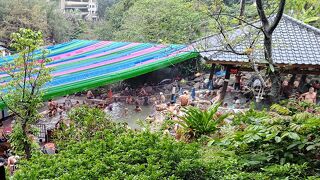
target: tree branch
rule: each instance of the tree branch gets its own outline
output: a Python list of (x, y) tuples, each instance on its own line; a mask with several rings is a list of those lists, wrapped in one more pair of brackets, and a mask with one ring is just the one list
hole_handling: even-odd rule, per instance
[(278, 25), (283, 15), (285, 6), (286, 0), (281, 0), (279, 6), (277, 14), (273, 22), (268, 30), (268, 33), (272, 34), (275, 29)]
[[(240, 9), (239, 18), (242, 19), (244, 16), (245, 10), (246, 0), (240, 0)], [(240, 19), (239, 24), (240, 26), (242, 23), (242, 22)]]
[(29, 55), (27, 53), (27, 57), (24, 53), (23, 57), (24, 69), (23, 85), (23, 87), (22, 91), (23, 89), (22, 99), (24, 99), (25, 95), (26, 84), (27, 72), (27, 60)]
[[(11, 73), (10, 69), (8, 70), (2, 71), (5, 72), (7, 74), (13, 79), (15, 78), (14, 72)], [(22, 89), (23, 89), (22, 85), (18, 82), (17, 81), (17, 85)], [(14, 71), (13, 69), (12, 71)]]
[(258, 31), (257, 35), (253, 40), (250, 45), (249, 48), (253, 48), (253, 45), (256, 43), (260, 36), (260, 32), (262, 31)]
[(10, 107), (3, 98), (2, 95), (0, 98), (1, 100), (10, 111), (11, 111), (17, 116), (23, 119), (23, 118), (20, 114), (13, 110), (14, 109)]
[(263, 27), (268, 27), (269, 25), (269, 21), (265, 13), (263, 6), (262, 0), (256, 0), (256, 2), (258, 14), (262, 23)]
[(248, 25), (260, 30), (263, 30), (262, 27), (257, 27), (259, 26), (254, 25), (254, 23), (251, 23), (239, 17), (229, 14), (220, 13), (218, 14), (215, 13), (211, 15), (214, 16), (218, 16), (223, 15), (221, 16), (226, 16), (237, 19), (238, 20), (246, 24), (247, 25)]
[(226, 48), (230, 49), (234, 54), (241, 55), (246, 55), (246, 53), (244, 52), (238, 52), (232, 47), (230, 43), (228, 43), (228, 39), (224, 32), (223, 28), (218, 18), (219, 18), (219, 15), (217, 19), (215, 18), (213, 18), (217, 21), (219, 28), (219, 30), (221, 34), (226, 42), (227, 47)]

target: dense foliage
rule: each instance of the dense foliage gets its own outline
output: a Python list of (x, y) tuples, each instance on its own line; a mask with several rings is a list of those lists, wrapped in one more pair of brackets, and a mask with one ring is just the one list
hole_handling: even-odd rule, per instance
[(207, 25), (208, 17), (205, 13), (203, 5), (196, 6), (196, 4), (192, 2), (188, 2), (185, 0), (168, 0), (164, 1), (160, 0), (122, 0), (116, 4), (109, 10), (107, 12), (105, 26), (100, 31), (101, 38), (106, 39), (113, 39), (125, 41), (151, 42), (166, 43), (186, 43), (203, 35), (204, 27)]
[(20, 28), (28, 28), (36, 31), (40, 31), (43, 33), (46, 43), (57, 43), (61, 42), (68, 41), (75, 38), (86, 38), (96, 39), (96, 37), (93, 37), (90, 30), (92, 29), (89, 22), (85, 22), (81, 17), (78, 12), (67, 12), (63, 13), (63, 11), (59, 9), (58, 1), (32, 0), (0, 0), (0, 42), (9, 47), (10, 41), (10, 34), (16, 32)]
[[(55, 0), (48, 1), (42, 0), (0, 0), (0, 42), (8, 45), (10, 41), (9, 35), (21, 28), (30, 28), (37, 31), (40, 30), (48, 43), (58, 43), (77, 38), (84, 39), (93, 39), (130, 41), (153, 42), (176, 43), (187, 43), (200, 37), (215, 32), (216, 28), (212, 23), (211, 13), (217, 13), (219, 9), (223, 9), (230, 14), (235, 16), (239, 16), (239, 5), (238, 1), (204, 0), (197, 1), (189, 0), (181, 0), (177, 1), (171, 0), (164, 1), (154, 0), (98, 0), (98, 14), (100, 18), (98, 22), (89, 22), (81, 19), (78, 12), (64, 12), (59, 9), (59, 1)], [(316, 0), (293, 0), (287, 2), (286, 9), (286, 13), (304, 22), (320, 28), (320, 3)], [(247, 2), (245, 14), (249, 17), (256, 16), (256, 8), (250, 1)], [(276, 8), (271, 5), (278, 1), (270, 1), (268, 4), (271, 13)], [(227, 21), (236, 25), (239, 20), (233, 19)]]
[(98, 5), (97, 15), (100, 16), (98, 17), (102, 19), (104, 18), (106, 14), (106, 10), (116, 3), (119, 0), (97, 0), (97, 7)]
[(287, 2), (287, 6), (286, 6), (288, 14), (302, 21), (318, 28), (320, 28), (320, 1), (316, 0), (292, 0)]
[[(316, 179), (319, 174), (320, 122), (319, 112), (309, 113), (303, 108), (292, 115), (280, 115), (274, 107), (273, 112), (250, 110), (244, 114), (236, 115), (231, 124), (223, 124), (218, 128), (219, 133), (205, 133), (211, 140), (206, 143), (198, 143), (202, 136), (198, 136), (192, 143), (178, 142), (172, 138), (156, 132), (152, 133), (148, 131), (131, 131), (121, 124), (114, 123), (100, 110), (84, 106), (72, 110), (69, 115), (71, 121), (70, 126), (64, 126), (57, 132), (55, 141), (58, 145), (59, 154), (49, 155), (40, 154), (33, 157), (29, 162), (23, 161), (20, 165), (20, 169), (16, 173), (13, 179), (99, 179), (103, 178), (114, 179)], [(287, 105), (289, 110), (291, 105)]]
[(233, 130), (222, 139), (216, 139), (216, 144), (233, 151), (241, 159), (241, 163), (245, 171), (253, 172), (256, 174), (262, 171), (267, 171), (266, 174), (271, 172), (275, 173), (275, 177), (282, 178), (304, 179), (309, 175), (319, 175), (320, 171), (319, 166), (320, 161), (319, 156), (320, 141), (319, 130), (320, 117), (319, 112), (308, 113), (303, 107), (300, 111), (293, 113), (289, 110), (290, 106), (290, 102), (286, 108), (278, 105), (272, 105), (273, 112), (258, 112), (250, 110), (244, 115), (238, 115), (233, 123)]
[[(109, 120), (104, 118), (103, 112), (98, 109), (91, 109), (87, 107), (81, 107), (71, 112), (70, 116), (74, 121), (70, 128), (64, 127), (57, 133), (64, 136), (64, 140), (58, 139), (59, 154), (53, 155), (44, 155), (34, 156), (29, 162), (23, 162), (14, 177), (16, 179), (51, 179), (55, 178), (62, 179), (99, 179), (105, 177), (112, 179), (162, 179), (166, 177), (174, 178), (180, 178), (193, 177), (197, 179), (202, 177), (202, 171), (203, 165), (199, 165), (198, 160), (200, 156), (198, 149), (198, 145), (193, 143), (189, 144), (185, 144), (181, 142), (176, 142), (172, 139), (168, 137), (162, 137), (158, 134), (153, 134), (149, 132), (136, 132), (127, 129), (122, 125), (113, 123)], [(77, 125), (92, 127), (85, 129), (71, 129)], [(85, 133), (74, 135), (69, 134), (75, 131)], [(89, 125), (96, 125), (93, 127)]]

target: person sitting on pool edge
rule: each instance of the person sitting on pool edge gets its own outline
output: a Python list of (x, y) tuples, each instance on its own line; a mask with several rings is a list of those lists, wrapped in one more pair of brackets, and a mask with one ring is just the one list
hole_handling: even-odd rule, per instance
[(189, 105), (189, 96), (187, 91), (185, 91), (182, 93), (184, 94), (179, 97), (181, 106), (183, 107)]
[(52, 117), (56, 115), (57, 111), (57, 106), (58, 106), (57, 102), (56, 102), (51, 99), (50, 99), (48, 103), (49, 115), (49, 117)]
[(165, 103), (166, 98), (162, 92), (160, 92), (159, 102), (161, 103)]
[(89, 90), (87, 93), (86, 97), (88, 98), (86, 99), (94, 99), (94, 95), (93, 95), (92, 91)]
[(300, 98), (302, 100), (306, 102), (315, 104), (316, 102), (317, 93), (315, 91), (313, 87), (310, 87), (308, 92), (301, 95)]

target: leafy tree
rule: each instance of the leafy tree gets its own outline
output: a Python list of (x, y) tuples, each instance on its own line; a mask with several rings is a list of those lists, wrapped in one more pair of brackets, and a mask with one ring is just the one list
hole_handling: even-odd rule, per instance
[(31, 126), (39, 117), (38, 109), (42, 104), (43, 86), (51, 79), (49, 72), (51, 70), (44, 66), (51, 60), (46, 58), (47, 51), (43, 50), (38, 53), (33, 52), (43, 46), (43, 37), (41, 31), (33, 31), (29, 29), (20, 29), (18, 32), (11, 35), (12, 41), (11, 47), (17, 51), (18, 55), (14, 60), (2, 65), (1, 72), (6, 76), (1, 79), (5, 81), (4, 82), (1, 87), (1, 92), (0, 97), (2, 101), (11, 112), (15, 115), (16, 121), (10, 141), (14, 148), (18, 152), (24, 152), (27, 159), (31, 158), (31, 141), (28, 135), (31, 130), (32, 132)]
[(72, 29), (77, 25), (73, 26), (73, 23), (66, 17), (68, 17), (68, 13), (64, 14), (61, 10), (56, 7), (58, 7), (57, 3), (49, 2), (48, 1), (48, 6), (44, 7), (46, 8), (46, 18), (48, 26), (48, 35), (47, 40), (51, 42), (55, 42), (58, 43), (67, 41), (71, 39), (71, 37), (70, 37), (73, 33)]
[(97, 0), (98, 6), (97, 15), (98, 13), (99, 18), (103, 18), (105, 17), (107, 8), (109, 8), (117, 2), (117, 0)]
[(303, 0), (290, 0), (292, 1), (288, 1), (286, 7), (286, 12), (290, 15), (304, 22), (317, 27), (318, 28), (320, 28), (320, 1), (316, 0), (307, 0), (309, 1)]
[[(63, 146), (67, 145), (64, 143), (68, 143), (70, 139), (85, 140), (91, 139), (96, 133), (105, 129), (111, 129), (117, 125), (111, 121), (109, 116), (106, 115), (105, 112), (97, 108), (91, 108), (87, 106), (80, 106), (82, 107), (75, 108), (71, 110), (68, 114), (68, 118), (72, 121), (67, 129), (63, 124), (60, 130), (55, 134), (55, 138), (56, 142), (57, 143), (62, 146)], [(116, 129), (119, 130), (123, 130), (120, 128)]]
[(19, 28), (28, 28), (36, 31), (40, 30), (43, 34), (46, 43), (58, 43), (68, 41), (72, 39), (81, 38), (85, 39), (89, 38), (96, 39), (96, 37), (89, 33), (88, 33), (91, 28), (88, 22), (82, 20), (78, 12), (63, 12), (59, 7), (58, 2), (53, 1), (47, 2), (43, 0), (14, 0), (10, 1), (0, 0), (0, 42), (4, 42), (8, 47), (10, 43), (10, 34), (14, 32), (18, 31)]
[(169, 0), (165, 1), (155, 0), (123, 0), (112, 7), (107, 13), (106, 17), (107, 19), (105, 27), (102, 31), (101, 38), (108, 39), (114, 39), (124, 41), (152, 42), (165, 43), (187, 43), (190, 41), (200, 37), (203, 32), (203, 28), (207, 23), (208, 17), (204, 12), (207, 8), (200, 3), (196, 5), (192, 2), (187, 2), (184, 0)]
[(123, 20), (125, 12), (129, 10), (137, 0), (121, 0), (115, 4), (111, 7), (107, 9), (105, 17), (105, 21), (102, 24), (102, 25), (97, 28), (97, 34), (99, 34), (99, 38), (105, 40), (110, 40), (115, 39), (115, 37), (114, 33), (120, 30), (121, 27), (123, 23)]
[(13, 1), (0, 0), (0, 4), (4, 6), (1, 7), (2, 12), (0, 12), (0, 41), (8, 45), (10, 41), (10, 34), (16, 32), (21, 28), (29, 28), (37, 31), (40, 30), (46, 36), (48, 25), (46, 22), (46, 16), (43, 15), (46, 14), (45, 10), (41, 4), (42, 4), (40, 0), (11, 0)]
[(70, 11), (64, 12), (60, 9), (58, 8), (58, 4), (53, 2), (49, 2), (46, 6), (42, 5), (46, 12), (46, 21), (48, 25), (48, 34), (46, 35), (46, 39), (48, 42), (59, 43), (67, 41), (74, 39), (97, 39), (96, 37), (91, 35), (89, 32), (90, 29), (95, 29), (92, 27), (88, 27), (90, 26), (90, 22), (84, 21), (81, 16), (81, 12), (77, 11)]

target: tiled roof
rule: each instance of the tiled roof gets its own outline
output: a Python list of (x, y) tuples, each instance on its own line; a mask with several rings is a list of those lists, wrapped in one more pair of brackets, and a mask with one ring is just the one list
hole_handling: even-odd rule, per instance
[[(284, 14), (283, 17), (273, 34), (273, 44), (272, 48), (273, 54), (273, 60), (275, 64), (316, 65), (320, 65), (320, 29), (313, 27)], [(209, 61), (249, 62), (247, 55), (238, 55), (231, 52), (224, 52), (225, 48), (223, 38), (221, 34), (217, 34), (215, 35), (206, 37), (201, 39), (193, 44), (203, 57)], [(228, 32), (229, 39), (233, 41), (239, 41), (234, 48), (240, 52), (249, 47), (249, 44), (252, 40), (252, 35), (244, 37), (246, 33), (251, 32), (254, 28), (247, 27), (238, 28), (232, 31)], [(263, 35), (261, 32), (259, 39), (254, 48), (253, 55), (255, 60), (262, 63), (264, 62), (263, 39)], [(258, 22), (254, 25), (259, 26), (260, 22)]]

